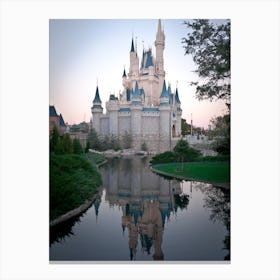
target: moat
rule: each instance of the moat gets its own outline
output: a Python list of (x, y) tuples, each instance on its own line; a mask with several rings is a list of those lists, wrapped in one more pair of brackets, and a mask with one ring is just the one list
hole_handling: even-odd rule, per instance
[(102, 175), (103, 184), (99, 191), (99, 197), (88, 210), (79, 217), (51, 230), (50, 237), (50, 261), (152, 261), (156, 260), (167, 261), (219, 261), (230, 260), (230, 191), (204, 183), (187, 181), (170, 180), (151, 172), (149, 168), (149, 158), (135, 157), (110, 159), (100, 170)]

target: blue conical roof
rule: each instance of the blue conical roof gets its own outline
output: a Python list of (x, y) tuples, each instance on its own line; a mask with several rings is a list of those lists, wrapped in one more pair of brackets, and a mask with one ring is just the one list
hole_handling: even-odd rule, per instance
[(96, 92), (95, 97), (93, 101), (93, 103), (102, 103), (99, 95), (99, 90), (97, 85), (96, 90)]
[(132, 37), (131, 50), (130, 52), (135, 52), (134, 46), (134, 42)]
[(170, 98), (172, 93), (171, 92), (171, 88), (169, 84), (168, 89), (168, 95)]
[(167, 97), (168, 99), (168, 91), (166, 89), (166, 84), (165, 80), (164, 80), (162, 92), (160, 98), (161, 98)]
[(150, 66), (154, 66), (153, 62), (152, 53), (150, 49), (147, 53), (147, 58), (145, 68), (148, 68)]
[(123, 77), (127, 77), (125, 69), (124, 69), (122, 78)]
[(59, 125), (62, 126), (66, 126), (63, 118), (61, 114), (59, 116)]
[(140, 91), (138, 86), (138, 82), (136, 80), (135, 89), (133, 92), (133, 98), (140, 98)]
[(179, 97), (178, 93), (178, 89), (176, 87), (175, 99), (176, 103), (181, 103)]

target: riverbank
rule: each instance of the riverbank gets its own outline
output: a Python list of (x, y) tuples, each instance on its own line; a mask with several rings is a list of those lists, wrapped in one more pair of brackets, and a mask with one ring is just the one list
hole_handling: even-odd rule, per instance
[(172, 177), (182, 180), (188, 180), (199, 181), (212, 184), (218, 186), (228, 188), (230, 187), (230, 166), (229, 162), (186, 162), (184, 163), (176, 163), (156, 164), (151, 166), (151, 170), (154, 172), (165, 176)]
[(106, 162), (105, 157), (90, 153), (87, 154), (81, 155), (68, 154), (66, 155), (51, 155), (50, 158), (50, 225), (52, 226), (74, 217), (86, 210), (94, 202), (97, 189), (102, 183), (101, 177), (97, 167)]

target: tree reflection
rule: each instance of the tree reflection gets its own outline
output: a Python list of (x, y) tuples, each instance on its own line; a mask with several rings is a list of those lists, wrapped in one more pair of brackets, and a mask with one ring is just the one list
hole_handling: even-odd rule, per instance
[(230, 190), (212, 186), (214, 187), (209, 187), (204, 189), (206, 195), (205, 198), (204, 203), (205, 201), (204, 207), (207, 208), (210, 213), (210, 219), (214, 222), (222, 222), (225, 226), (227, 230), (227, 233), (223, 242), (224, 242), (224, 250), (228, 251), (227, 255), (223, 258), (226, 260), (230, 260)]

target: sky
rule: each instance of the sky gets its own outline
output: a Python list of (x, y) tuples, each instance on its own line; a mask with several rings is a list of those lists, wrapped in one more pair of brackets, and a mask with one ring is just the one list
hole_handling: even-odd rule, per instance
[[(151, 48), (155, 57), (155, 49), (154, 42), (156, 38), (158, 19), (116, 19), (112, 20), (106, 19), (50, 19), (49, 24), (49, 58), (50, 66), (49, 73), (50, 77), (49, 84), (49, 97), (50, 105), (55, 105), (58, 114), (62, 114), (65, 122), (69, 124), (76, 124), (84, 121), (89, 122), (91, 117), (91, 108), (97, 84), (104, 109), (110, 94), (117, 94), (123, 89), (122, 82), (122, 76), (124, 68), (129, 72), (129, 55), (132, 36), (136, 42), (140, 62), (143, 49)], [(207, 128), (211, 118), (224, 114), (227, 111), (223, 101), (216, 102), (200, 101), (195, 98), (195, 87), (190, 85), (190, 81), (196, 81), (198, 77), (193, 71), (197, 69), (190, 55), (185, 55), (181, 39), (187, 35), (188, 31), (183, 19), (161, 19), (165, 35), (164, 66), (166, 73), (165, 81), (171, 83), (172, 93), (178, 83), (178, 91), (181, 102), (182, 116), (189, 124), (192, 117), (194, 126)]]

